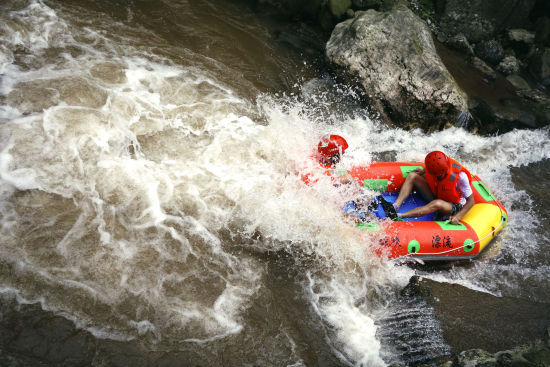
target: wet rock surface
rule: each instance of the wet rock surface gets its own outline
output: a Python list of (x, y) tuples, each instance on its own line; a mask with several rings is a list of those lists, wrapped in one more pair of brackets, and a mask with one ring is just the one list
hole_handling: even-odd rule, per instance
[(341, 23), (336, 26), (326, 46), (326, 56), (349, 81), (357, 81), (364, 89), (373, 108), (389, 121), (411, 127), (415, 126), (434, 131), (455, 122), (467, 108), (466, 97), (445, 67), (437, 53), (429, 29), (424, 22), (403, 4), (399, 4), (388, 12), (367, 11), (350, 20)]
[(472, 131), (484, 134), (504, 133), (515, 128), (538, 128), (550, 124), (550, 100), (546, 91), (536, 89), (532, 80), (524, 70), (507, 76), (499, 70), (499, 67), (493, 68), (479, 58), (473, 57), (468, 58), (462, 56), (454, 50), (448, 48), (440, 44), (436, 44), (443, 61), (462, 89), (468, 96), (468, 106), (471, 117), (467, 127)]
[[(547, 45), (550, 32), (549, 3), (541, 0), (507, 0), (503, 1), (491, 0), (483, 1), (471, 0), (467, 1), (441, 0), (435, 2), (437, 11), (437, 29), (446, 36), (442, 38), (447, 46), (456, 50), (469, 60), (472, 67), (481, 73), (486, 83), (494, 83), (503, 76), (512, 76), (511, 83), (514, 89), (514, 98), (504, 98), (496, 103), (490, 99), (480, 98), (468, 90), (470, 112), (473, 116), (474, 125), (485, 127), (481, 130), (488, 132), (505, 132), (512, 128), (534, 128), (548, 125), (550, 113), (548, 100), (550, 80)], [(478, 60), (471, 58), (473, 50)]]
[(504, 56), (504, 50), (500, 44), (500, 43), (495, 40), (485, 41), (481, 42), (476, 46), (475, 51), (476, 55), (483, 60), (492, 65), (496, 65), (501, 61)]
[[(504, 133), (514, 128), (538, 128), (550, 124), (550, 2), (543, 0), (373, 0), (315, 1), (262, 0), (293, 14), (307, 14), (308, 19), (319, 22), (327, 32), (335, 28), (325, 50), (329, 61), (337, 67), (338, 75), (348, 83), (360, 86), (365, 92), (362, 97), (370, 106), (372, 111), (386, 121), (410, 128), (421, 127), (428, 130), (438, 129), (454, 124), (482, 134)], [(411, 16), (398, 15), (396, 9), (407, 7), (418, 16), (413, 22)], [(456, 51), (451, 57), (440, 54), (442, 48), (437, 41)], [(461, 58), (469, 71), (454, 72), (452, 64), (460, 63)], [(436, 42), (437, 51), (444, 64), (441, 68), (437, 56), (432, 56), (432, 42)], [(427, 28), (432, 34), (433, 41), (426, 36)], [(384, 19), (391, 19), (395, 22), (388, 25)], [(453, 79), (459, 84), (452, 87)]]
[[(145, 365), (146, 353), (137, 345), (129, 343), (111, 343), (107, 340), (96, 339), (88, 333), (75, 327), (73, 323), (50, 312), (43, 312), (39, 304), (23, 305), (17, 306), (15, 300), (3, 296), (0, 300), (0, 325), (3, 331), (0, 335), (0, 366), (9, 366), (27, 367), (36, 366), (80, 366), (101, 365), (122, 366), (130, 361), (139, 362), (133, 365)], [(135, 356), (131, 359), (125, 360), (124, 356)]]
[(455, 34), (462, 33), (472, 42), (478, 42), (491, 39), (497, 33), (505, 29), (515, 28), (525, 24), (528, 20), (530, 14), (537, 0), (504, 0), (500, 1), (488, 0), (439, 0), (437, 4), (441, 28), (450, 34)]
[(533, 61), (531, 64), (530, 70), (534, 77), (542, 83), (547, 84), (546, 80), (550, 78), (550, 48), (545, 48), (536, 53), (537, 54), (533, 57)]
[(520, 68), (520, 66), (519, 62), (516, 57), (512, 56), (507, 56), (500, 62), (496, 68), (499, 71), (505, 75), (515, 74), (519, 72)]
[(527, 44), (534, 44), (535, 34), (524, 29), (511, 29), (509, 30), (508, 31), (508, 37), (510, 41), (515, 42)]
[(474, 55), (474, 50), (473, 48), (466, 37), (461, 33), (459, 33), (448, 40), (448, 44), (452, 47), (463, 52), (467, 55), (471, 56)]
[(496, 79), (497, 75), (495, 72), (489, 65), (479, 58), (473, 56), (470, 60), (471, 65), (478, 71), (487, 79), (492, 81)]
[(422, 279), (414, 276), (404, 292), (418, 295), (425, 300), (440, 322), (440, 328), (447, 343), (453, 346), (452, 357), (438, 360), (435, 365), (453, 367), (523, 366), (527, 367), (545, 366), (550, 364), (550, 305), (507, 297), (499, 297), (479, 292), (457, 285), (445, 284), (426, 279)]
[(509, 297), (499, 297), (486, 293), (479, 292), (456, 284), (452, 285), (437, 282), (427, 279), (419, 279), (416, 283), (414, 279), (410, 283), (415, 286), (433, 308), (435, 313), (440, 321), (443, 334), (446, 341), (453, 346), (453, 353), (476, 348), (480, 348), (492, 353), (507, 349), (512, 349), (519, 345), (528, 344), (533, 341), (545, 338), (550, 321), (550, 305)]

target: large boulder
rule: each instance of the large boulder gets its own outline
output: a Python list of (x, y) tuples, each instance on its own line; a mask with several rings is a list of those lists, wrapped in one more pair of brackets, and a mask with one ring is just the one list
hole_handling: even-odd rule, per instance
[(425, 23), (403, 4), (398, 4), (390, 12), (379, 12), (372, 10), (361, 13), (354, 18), (338, 24), (335, 28), (326, 46), (326, 56), (350, 80), (357, 81), (365, 89), (372, 107), (383, 116), (398, 124), (430, 130), (439, 129), (450, 123), (454, 123), (460, 117), (464, 117), (467, 110), (467, 100), (465, 95), (459, 88), (437, 54), (429, 29)]
[(436, 0), (436, 6), (441, 28), (451, 35), (461, 33), (465, 35), (470, 42), (476, 43), (483, 40), (491, 39), (496, 33), (506, 29), (520, 27), (527, 23), (529, 18), (530, 13), (537, 0)]

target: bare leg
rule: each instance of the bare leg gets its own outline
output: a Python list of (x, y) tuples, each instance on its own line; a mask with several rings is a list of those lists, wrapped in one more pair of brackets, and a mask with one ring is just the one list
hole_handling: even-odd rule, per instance
[(426, 215), (438, 211), (444, 214), (450, 214), (452, 211), (452, 204), (444, 200), (436, 199), (423, 206), (412, 209), (404, 213), (397, 214), (398, 216), (403, 218), (418, 217)]
[(428, 184), (425, 178), (414, 172), (412, 172), (407, 175), (406, 179), (394, 204), (396, 211), (401, 206), (403, 202), (412, 192), (415, 189), (421, 194), (424, 199), (430, 202), (434, 199), (434, 195), (432, 194)]

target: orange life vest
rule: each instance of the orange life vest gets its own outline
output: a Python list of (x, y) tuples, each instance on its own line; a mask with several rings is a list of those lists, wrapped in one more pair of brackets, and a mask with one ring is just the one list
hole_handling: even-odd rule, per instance
[(426, 179), (432, 192), (436, 198), (444, 200), (453, 203), (460, 203), (461, 196), (457, 189), (457, 183), (460, 172), (463, 172), (467, 174), (470, 186), (472, 183), (472, 178), (470, 172), (455, 160), (449, 157), (450, 168), (448, 173), (444, 179), (440, 181), (426, 170)]
[(315, 155), (311, 155), (310, 159), (315, 162), (318, 163), (318, 167), (315, 167), (315, 163), (312, 168), (313, 172), (309, 170), (309, 171), (302, 172), (301, 177), (302, 181), (307, 185), (314, 184), (319, 180), (313, 177), (322, 172), (327, 176), (331, 176), (331, 171), (333, 171), (333, 167), (324, 165), (320, 163)]

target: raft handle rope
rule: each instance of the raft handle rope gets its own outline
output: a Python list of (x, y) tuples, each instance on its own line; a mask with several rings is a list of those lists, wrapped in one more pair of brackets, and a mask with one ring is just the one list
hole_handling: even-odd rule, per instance
[[(440, 255), (448, 253), (459, 250), (463, 247), (457, 247), (443, 252), (432, 253), (424, 252), (419, 252), (411, 253), (394, 258), (393, 260), (396, 261), (402, 258), (407, 258), (419, 255)], [(481, 238), (476, 241), (471, 242), (470, 245), (475, 246), (475, 244), (480, 242), (492, 235), (499, 229), (504, 227), (501, 220), (500, 224), (490, 232), (485, 236)], [(500, 210), (501, 214), (501, 219), (503, 214), (503, 208), (500, 202), (495, 198), (495, 201)]]

